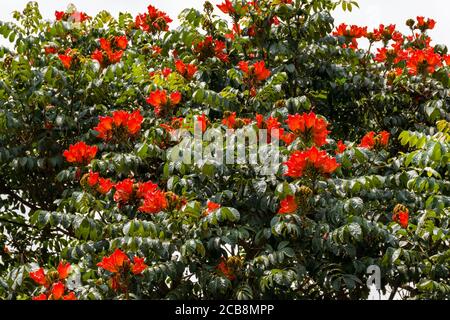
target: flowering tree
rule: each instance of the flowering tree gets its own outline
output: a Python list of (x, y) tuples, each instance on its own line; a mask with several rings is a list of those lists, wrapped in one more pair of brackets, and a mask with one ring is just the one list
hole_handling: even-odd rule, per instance
[[(371, 31), (361, 26), (334, 25), (331, 13), (339, 5), (348, 10), (357, 5), (354, 1), (300, 0), (226, 1), (215, 6), (206, 1), (203, 12), (188, 8), (180, 13), (181, 27), (170, 30), (171, 17), (151, 5), (135, 18), (125, 12), (116, 19), (104, 10), (94, 18), (72, 7), (55, 13), (55, 21), (43, 21), (36, 3), (30, 2), (22, 12), (14, 12), (15, 23), (0, 23), (0, 33), (12, 42), (14, 49), (0, 48), (0, 297), (8, 299), (219, 299), (366, 299), (369, 293), (366, 270), (371, 264), (381, 267), (382, 283), (409, 298), (446, 298), (450, 297), (448, 236), (450, 197), (449, 57), (446, 46), (432, 45), (428, 34), (436, 22), (422, 17), (407, 22), (412, 34), (404, 35), (392, 24)], [(218, 155), (253, 154), (254, 143), (229, 144), (259, 134), (257, 158), (228, 162)], [(229, 20), (222, 20), (213, 11), (227, 13)], [(368, 42), (368, 48), (357, 47), (360, 40)]]

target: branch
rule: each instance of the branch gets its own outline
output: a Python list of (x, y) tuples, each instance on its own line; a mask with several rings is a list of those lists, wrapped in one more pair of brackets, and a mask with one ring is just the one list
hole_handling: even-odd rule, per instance
[(9, 196), (25, 205), (31, 209), (34, 210), (41, 210), (41, 208), (32, 203), (25, 199), (24, 199), (14, 192), (14, 190), (12, 190), (6, 186), (7, 185), (2, 182), (4, 181), (0, 181), (0, 194), (4, 194)]

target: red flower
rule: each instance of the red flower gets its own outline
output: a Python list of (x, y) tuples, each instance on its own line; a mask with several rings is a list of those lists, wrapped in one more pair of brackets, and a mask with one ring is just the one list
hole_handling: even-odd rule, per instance
[(169, 24), (172, 20), (167, 14), (157, 9), (150, 4), (148, 7), (148, 13), (138, 14), (135, 19), (135, 27), (144, 31), (154, 33), (162, 31), (167, 31), (169, 28)]
[(337, 144), (337, 147), (336, 154), (340, 154), (344, 152), (347, 148), (347, 146), (341, 141), (343, 140), (339, 140)]
[(73, 57), (71, 55), (65, 54), (59, 54), (58, 56), (63, 65), (66, 69), (70, 69), (72, 64)]
[(32, 296), (32, 300), (47, 300), (47, 297), (45, 293), (43, 293), (37, 296), (33, 297)]
[(71, 266), (69, 263), (65, 263), (61, 261), (60, 260), (59, 266), (58, 264), (57, 270), (59, 274), (59, 279), (62, 280), (67, 278), (69, 274)]
[(36, 283), (43, 286), (48, 287), (48, 283), (46, 277), (45, 272), (43, 268), (39, 268), (37, 271), (31, 272), (29, 273), (31, 279)]
[(386, 146), (388, 145), (390, 136), (390, 133), (386, 131), (382, 131), (382, 133), (381, 131), (379, 135), (380, 137), (380, 144), (385, 147)]
[(63, 155), (66, 159), (67, 162), (71, 163), (75, 163), (81, 165), (86, 165), (90, 163), (92, 159), (94, 159), (98, 150), (98, 146), (89, 146), (83, 142), (79, 142), (74, 145), (70, 145), (68, 150), (64, 151)]
[(54, 284), (51, 291), (53, 301), (54, 300), (60, 300), (64, 294), (65, 288), (64, 284), (62, 282), (58, 282)]
[(382, 131), (377, 136), (375, 132), (371, 131), (366, 134), (362, 139), (360, 144), (359, 147), (368, 149), (372, 149), (377, 146), (385, 147), (389, 144), (390, 133), (386, 131)]
[(210, 201), (208, 201), (207, 204), (207, 213), (211, 213), (215, 211), (221, 207), (221, 205), (217, 203)]
[(285, 142), (286, 145), (290, 145), (291, 143), (295, 141), (296, 137), (295, 134), (291, 133), (284, 133), (280, 138), (281, 140)]
[(97, 172), (94, 172), (90, 171), (89, 174), (87, 181), (90, 187), (95, 187), (97, 184), (99, 180), (99, 175), (101, 175)]
[(220, 60), (225, 63), (229, 62), (229, 58), (226, 52), (226, 44), (219, 40), (215, 40), (210, 36), (206, 36), (204, 40), (200, 42), (195, 45), (193, 51), (198, 54), (200, 60), (204, 60), (212, 57), (216, 57)]
[(132, 113), (128, 113), (122, 110), (113, 112), (112, 117), (99, 117), (100, 120), (98, 126), (93, 129), (98, 132), (98, 138), (102, 139), (106, 141), (110, 140), (114, 135), (114, 130), (118, 130), (121, 128), (125, 128), (127, 134), (133, 136), (139, 132), (143, 121), (143, 117), (138, 109)]
[(375, 132), (371, 131), (372, 132), (369, 132), (363, 137), (359, 146), (363, 148), (371, 149), (372, 148), (375, 146)]
[(222, 124), (226, 125), (229, 129), (233, 129), (235, 125), (236, 121), (236, 112), (232, 112), (222, 120)]
[(223, 13), (228, 14), (232, 14), (236, 12), (231, 1), (229, 0), (224, 0), (226, 1), (221, 4), (217, 5), (217, 6)]
[(192, 78), (197, 71), (199, 69), (193, 64), (186, 64), (182, 61), (181, 60), (177, 60), (175, 63), (176, 68), (179, 73), (188, 80)]
[(230, 269), (227, 264), (224, 258), (222, 258), (220, 262), (217, 266), (216, 269), (231, 281), (235, 280), (236, 278), (236, 277)]
[(326, 143), (327, 136), (330, 131), (327, 130), (328, 123), (322, 118), (317, 117), (315, 113), (311, 112), (308, 114), (304, 113), (301, 115), (297, 114), (293, 115), (288, 115), (288, 119), (286, 121), (290, 130), (294, 132), (296, 135), (301, 136), (307, 143), (311, 139), (316, 146), (320, 147)]
[(306, 151), (295, 151), (290, 157), (287, 162), (283, 163), (287, 166), (288, 170), (284, 175), (294, 178), (298, 178), (303, 176), (308, 169), (313, 169), (317, 172), (321, 174), (330, 174), (334, 172), (339, 166), (335, 158), (331, 157), (324, 151), (320, 151), (314, 146)]
[(65, 14), (65, 12), (63, 11), (55, 11), (55, 16), (57, 21), (58, 21), (62, 20)]
[(160, 190), (155, 190), (151, 192), (148, 192), (145, 194), (143, 204), (139, 207), (138, 211), (145, 213), (154, 214), (158, 213), (162, 211), (168, 207), (168, 203), (164, 192)]
[(138, 183), (136, 196), (139, 198), (145, 198), (145, 195), (158, 189), (158, 185), (150, 181), (143, 183)]
[(250, 66), (248, 62), (242, 61), (238, 64), (239, 67), (244, 73), (246, 77), (255, 80), (256, 82), (260, 82), (265, 80), (270, 76), (271, 72), (266, 68), (265, 67), (265, 62), (263, 61), (259, 61)]
[(128, 264), (130, 260), (129, 259), (127, 255), (122, 251), (120, 249), (116, 249), (113, 254), (112, 254), (108, 257), (103, 257), (102, 261), (96, 264), (98, 266), (112, 273), (116, 273), (120, 272), (120, 269), (125, 265), (123, 264)]
[(278, 214), (291, 214), (297, 211), (298, 207), (295, 196), (290, 195), (280, 202), (280, 209), (278, 210)]
[(170, 94), (170, 97), (167, 96), (167, 90), (156, 90), (151, 92), (149, 96), (146, 101), (155, 108), (155, 114), (160, 117), (164, 112), (180, 103), (181, 99), (181, 94), (178, 92), (174, 92)]
[(124, 35), (122, 36), (116, 36), (115, 39), (115, 43), (118, 48), (124, 50), (126, 49), (128, 45), (128, 41), (126, 36)]
[(172, 73), (172, 69), (166, 67), (166, 69), (165, 67), (162, 71), (162, 75), (166, 78)]
[(196, 116), (196, 120), (199, 127), (201, 129), (203, 133), (205, 132), (207, 128), (208, 120), (205, 114), (203, 114), (199, 116)]
[(100, 64), (103, 64), (103, 54), (101, 50), (97, 49), (92, 53), (91, 57), (93, 60), (97, 60)]
[(136, 275), (140, 274), (148, 267), (144, 262), (144, 258), (140, 258), (135, 256), (133, 259), (133, 263), (134, 262), (131, 269), (131, 272)]
[(57, 52), (57, 48), (53, 47), (50, 47), (48, 46), (44, 48), (45, 52), (46, 55), (51, 54), (56, 54)]
[(122, 50), (118, 51), (112, 52), (107, 52), (108, 60), (113, 64), (120, 62), (121, 58), (122, 58), (123, 52)]
[(77, 300), (76, 296), (75, 296), (74, 292), (70, 292), (68, 295), (64, 296), (63, 295), (63, 300)]
[(113, 182), (109, 179), (99, 178), (99, 180), (97, 190), (99, 192), (102, 194), (107, 194), (114, 186)]
[(404, 211), (401, 211), (396, 214), (395, 213), (392, 220), (400, 224), (403, 228), (407, 228), (409, 223), (409, 214), (408, 210)]
[(132, 179), (126, 179), (116, 184), (115, 185), (116, 192), (114, 194), (114, 201), (120, 203), (126, 203), (130, 200), (133, 195), (134, 189), (133, 190), (134, 184), (134, 180)]

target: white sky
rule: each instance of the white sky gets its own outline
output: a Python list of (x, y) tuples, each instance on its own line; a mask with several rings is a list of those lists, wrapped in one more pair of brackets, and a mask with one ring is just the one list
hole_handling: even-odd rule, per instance
[[(356, 8), (350, 13), (335, 12), (336, 24), (343, 22), (351, 24), (367, 25), (371, 28), (376, 26), (380, 23), (388, 24), (392, 23), (396, 24), (401, 31), (407, 32), (407, 28), (404, 24), (407, 18), (414, 18), (418, 15), (434, 18), (437, 22), (436, 29), (430, 34), (436, 43), (446, 44), (450, 45), (450, 1), (445, 0), (359, 0), (361, 9)], [(194, 7), (201, 10), (203, 5), (204, 0), (83, 0), (37, 0), (40, 6), (41, 12), (45, 18), (54, 18), (54, 10), (64, 10), (70, 2), (75, 4), (79, 10), (84, 11), (92, 16), (102, 10), (106, 10), (115, 15), (119, 12), (129, 12), (134, 15), (139, 12), (145, 12), (149, 3), (168, 13), (174, 20), (178, 14), (183, 8), (190, 7)], [(4, 21), (11, 20), (11, 12), (15, 10), (22, 10), (29, 0), (0, 0), (0, 20)], [(222, 2), (222, 0), (209, 0), (216, 4)], [(175, 21), (171, 26), (178, 25)], [(5, 43), (0, 40), (0, 44)], [(217, 8), (216, 13), (220, 12)]]

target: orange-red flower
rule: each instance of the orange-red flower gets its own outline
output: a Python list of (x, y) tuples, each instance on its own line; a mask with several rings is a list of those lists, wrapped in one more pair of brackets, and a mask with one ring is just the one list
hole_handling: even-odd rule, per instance
[(158, 190), (158, 185), (150, 181), (143, 183), (138, 183), (137, 187), (137, 191), (136, 196), (139, 198), (144, 198), (147, 193), (155, 191), (157, 188)]
[(232, 14), (236, 12), (231, 1), (230, 0), (226, 0), (221, 4), (217, 5), (217, 6), (223, 13), (228, 14)]
[(360, 144), (359, 147), (368, 149), (372, 149), (377, 146), (385, 147), (389, 144), (390, 133), (386, 131), (382, 131), (377, 135), (375, 132), (371, 131), (366, 134), (362, 139)]
[(208, 123), (208, 119), (205, 114), (201, 114), (203, 115), (196, 116), (196, 121), (199, 127), (202, 131), (203, 132), (205, 132), (207, 128)]
[(96, 264), (98, 266), (112, 273), (117, 273), (121, 271), (122, 267), (130, 262), (130, 260), (126, 254), (121, 250), (120, 249), (116, 249), (111, 255), (107, 257), (103, 257), (102, 261)]
[(326, 142), (327, 137), (330, 131), (327, 130), (328, 122), (322, 118), (317, 117), (315, 113), (311, 112), (309, 114), (305, 113), (302, 114), (288, 115), (286, 122), (290, 130), (296, 134), (297, 136), (301, 136), (304, 141), (308, 143), (311, 140), (318, 147), (323, 146)]
[(186, 64), (182, 61), (181, 60), (177, 60), (175, 63), (176, 68), (178, 72), (179, 73), (184, 77), (189, 80), (190, 79), (194, 76), (198, 69), (194, 64)]
[(86, 165), (90, 163), (94, 159), (96, 155), (98, 150), (98, 146), (90, 146), (83, 142), (79, 142), (74, 145), (70, 145), (68, 150), (64, 151), (63, 155), (66, 159), (66, 161), (70, 163), (74, 163), (80, 165)]
[(199, 60), (204, 60), (212, 57), (216, 57), (220, 60), (225, 63), (229, 63), (229, 58), (226, 52), (226, 45), (223, 41), (217, 40), (213, 40), (212, 36), (206, 36), (204, 40), (200, 42), (195, 45), (193, 50), (198, 56)]
[(66, 69), (70, 69), (72, 64), (73, 57), (70, 55), (66, 53), (67, 54), (59, 54), (58, 56), (63, 65)]
[(290, 195), (280, 202), (280, 207), (278, 211), (278, 214), (291, 214), (297, 211), (298, 207), (298, 205), (295, 196), (291, 195)]
[(335, 158), (331, 157), (324, 151), (320, 151), (314, 146), (306, 151), (295, 151), (290, 157), (287, 162), (284, 163), (288, 169), (285, 175), (293, 178), (297, 178), (301, 177), (305, 174), (307, 170), (313, 170), (321, 174), (330, 174), (334, 172), (339, 166)]
[(393, 215), (393, 221), (397, 222), (399, 224), (404, 228), (407, 228), (409, 223), (409, 214), (408, 210), (404, 210), (406, 211), (401, 211)]
[(115, 184), (115, 190), (116, 190), (113, 197), (115, 202), (117, 202), (121, 204), (126, 203), (132, 198), (134, 190), (134, 180), (129, 178)]
[(156, 33), (162, 31), (167, 31), (169, 28), (169, 24), (173, 21), (166, 13), (161, 11), (157, 9), (154, 6), (150, 5), (148, 7), (148, 13), (138, 14), (135, 19), (135, 27), (144, 31), (152, 33)]
[(154, 107), (155, 113), (158, 116), (162, 116), (166, 114), (170, 110), (181, 102), (181, 93), (177, 92), (171, 93), (169, 97), (166, 90), (156, 90), (150, 93), (147, 99), (147, 103)]
[(115, 133), (119, 133), (125, 131), (127, 135), (134, 136), (140, 131), (143, 118), (139, 110), (137, 110), (131, 113), (121, 110), (113, 112), (112, 117), (104, 117), (100, 116), (99, 118), (100, 120), (98, 125), (93, 129), (98, 132), (98, 138), (108, 141), (114, 137)]
[(67, 278), (70, 272), (71, 266), (70, 264), (66, 262), (60, 261), (59, 266), (58, 264), (57, 270), (59, 275), (59, 279), (61, 279), (62, 280)]
[(236, 121), (236, 112), (233, 112), (228, 115), (222, 120), (222, 124), (226, 125), (229, 129), (233, 129), (235, 125)]
[(64, 296), (63, 295), (63, 300), (77, 300), (76, 296), (75, 296), (74, 292), (70, 292), (70, 293)]
[(117, 36), (114, 38), (116, 46), (121, 49), (124, 50), (126, 49), (128, 45), (128, 41), (126, 36), (124, 35), (122, 36)]
[(221, 205), (217, 203), (210, 201), (208, 201), (207, 204), (207, 213), (211, 213), (215, 211), (221, 207)]
[(344, 152), (347, 148), (347, 146), (341, 141), (343, 140), (339, 140), (337, 144), (337, 147), (336, 154), (340, 154)]
[(62, 282), (58, 282), (54, 284), (53, 284), (51, 292), (53, 301), (54, 300), (60, 300), (64, 294), (65, 288), (64, 284)]
[(244, 72), (245, 77), (248, 78), (255, 80), (256, 82), (260, 82), (265, 80), (270, 77), (271, 73), (265, 66), (265, 62), (263, 61), (259, 61), (253, 64), (254, 65), (249, 65), (249, 63), (244, 61), (240, 61), (238, 65), (240, 69)]
[(232, 271), (228, 266), (226, 260), (223, 258), (222, 258), (218, 265), (217, 264), (216, 268), (222, 275), (226, 277), (231, 281), (235, 280), (236, 278), (236, 277)]
[(65, 14), (65, 12), (63, 11), (55, 11), (55, 16), (57, 21), (58, 21), (62, 20)]
[(131, 269), (131, 272), (136, 275), (140, 274), (148, 267), (145, 263), (144, 260), (146, 259), (138, 257), (135, 256), (133, 259), (134, 264), (133, 262)]
[(30, 278), (36, 283), (43, 286), (48, 287), (48, 285), (49, 285), (47, 281), (45, 272), (43, 268), (39, 268), (39, 269), (33, 272), (30, 272)]
[(144, 200), (142, 205), (138, 209), (140, 212), (152, 214), (158, 213), (162, 211), (168, 207), (168, 203), (164, 192), (158, 189), (150, 192), (147, 192), (144, 196)]
[(48, 300), (47, 295), (44, 293), (41, 294), (37, 296), (33, 297), (32, 296), (32, 300), (37, 300), (35, 301), (42, 300)]
[(102, 65), (104, 61), (103, 56), (103, 52), (101, 50), (97, 49), (92, 53), (91, 58), (94, 60), (96, 60)]

